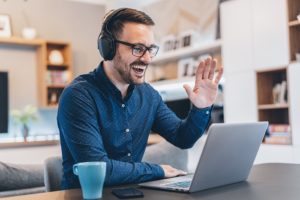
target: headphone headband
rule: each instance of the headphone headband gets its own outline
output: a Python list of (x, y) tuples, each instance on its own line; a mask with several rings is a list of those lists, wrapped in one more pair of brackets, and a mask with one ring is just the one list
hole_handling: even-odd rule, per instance
[(116, 16), (121, 12), (127, 9), (128, 8), (120, 8), (118, 9), (109, 11), (112, 12), (107, 16), (105, 18), (103, 23), (101, 32), (103, 33), (104, 32), (108, 33), (109, 35), (113, 37), (113, 35), (110, 29), (109, 28), (110, 23), (111, 23)]
[(116, 52), (116, 48), (115, 39), (111, 31), (110, 29), (109, 31), (109, 26), (110, 24), (119, 13), (127, 9), (128, 8), (119, 8), (119, 9), (111, 11), (111, 12), (104, 20), (100, 34), (98, 38), (98, 49), (101, 55), (104, 59), (105, 60), (112, 60), (114, 57)]

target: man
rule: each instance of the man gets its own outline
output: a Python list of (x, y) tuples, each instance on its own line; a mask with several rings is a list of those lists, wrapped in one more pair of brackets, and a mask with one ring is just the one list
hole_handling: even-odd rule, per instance
[(103, 161), (107, 163), (107, 168), (105, 185), (113, 185), (140, 182), (186, 174), (184, 172), (167, 165), (160, 165), (141, 162), (146, 146), (148, 137), (151, 130), (158, 133), (168, 141), (180, 148), (190, 148), (204, 132), (208, 124), (213, 103), (216, 97), (218, 84), (222, 74), (222, 68), (214, 77), (216, 61), (209, 58), (201, 62), (197, 70), (194, 89), (185, 84), (184, 87), (193, 106), (188, 117), (184, 120), (179, 119), (164, 103), (158, 92), (153, 89), (150, 85), (144, 82), (145, 73), (149, 64), (158, 51), (158, 47), (155, 43), (152, 29), (154, 24), (151, 18), (143, 12), (128, 8), (114, 11), (105, 18), (98, 41), (98, 47), (104, 60), (93, 72), (77, 77), (64, 91), (60, 99), (58, 114), (58, 125), (60, 131), (64, 173), (62, 183), (64, 189), (80, 187), (78, 179), (72, 172), (72, 165), (79, 162), (94, 161)]

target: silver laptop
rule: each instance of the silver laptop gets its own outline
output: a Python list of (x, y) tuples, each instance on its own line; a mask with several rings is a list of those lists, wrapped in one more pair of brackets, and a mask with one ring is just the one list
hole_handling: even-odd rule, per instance
[(239, 182), (246, 180), (249, 174), (259, 148), (265, 133), (268, 126), (268, 122), (256, 122), (252, 123), (236, 123), (212, 124), (209, 129), (207, 139), (198, 163), (195, 173), (192, 175), (181, 176), (173, 178), (158, 180), (139, 184), (140, 186), (152, 188), (184, 192), (194, 192), (216, 187)]

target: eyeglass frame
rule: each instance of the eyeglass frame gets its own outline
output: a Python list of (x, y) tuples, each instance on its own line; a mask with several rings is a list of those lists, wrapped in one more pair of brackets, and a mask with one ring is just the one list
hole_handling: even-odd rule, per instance
[[(148, 47), (146, 45), (138, 43), (139, 44), (135, 44), (119, 40), (115, 39), (114, 41), (117, 43), (119, 43), (129, 47), (131, 47), (132, 53), (133, 56), (140, 57), (144, 56), (147, 50), (150, 54), (151, 59), (152, 58), (156, 56), (159, 50), (159, 46), (155, 45), (150, 45), (152, 46)], [(138, 56), (133, 53), (135, 45), (136, 46), (138, 46), (139, 45), (145, 48), (145, 49), (142, 55)], [(155, 54), (156, 55), (151, 56), (150, 50), (154, 48), (157, 48), (157, 50)]]

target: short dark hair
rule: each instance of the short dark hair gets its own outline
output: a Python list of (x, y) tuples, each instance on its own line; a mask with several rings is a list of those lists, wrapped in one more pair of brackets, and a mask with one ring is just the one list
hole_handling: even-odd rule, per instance
[[(104, 20), (102, 27), (102, 31), (100, 32), (105, 32), (109, 31), (116, 40), (119, 37), (122, 32), (125, 23), (127, 22), (131, 22), (138, 23), (151, 26), (151, 25), (155, 25), (154, 21), (152, 20), (150, 16), (143, 12), (135, 9), (129, 8), (125, 8), (119, 11), (115, 12), (113, 10), (109, 12), (105, 15)], [(111, 18), (112, 13), (114, 16)]]

